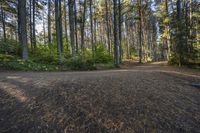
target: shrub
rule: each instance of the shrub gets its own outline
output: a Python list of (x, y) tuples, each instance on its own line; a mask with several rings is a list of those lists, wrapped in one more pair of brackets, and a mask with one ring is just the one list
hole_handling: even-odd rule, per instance
[(95, 62), (98, 63), (108, 63), (113, 62), (113, 57), (110, 55), (109, 54), (107, 51), (107, 50), (103, 44), (98, 44), (96, 47)]
[(35, 62), (45, 64), (57, 64), (58, 60), (57, 53), (56, 49), (57, 50), (55, 45), (51, 45), (50, 47), (46, 45), (38, 45), (36, 49), (32, 55), (31, 54), (31, 59)]
[(19, 45), (16, 41), (12, 40), (7, 40), (6, 42), (1, 40), (0, 41), (0, 53), (5, 54), (18, 55), (18, 57), (21, 53), (21, 50)]
[(96, 68), (94, 64), (93, 60), (87, 59), (83, 59), (79, 57), (74, 58), (76, 59), (70, 59), (63, 62), (61, 66), (63, 67), (60, 69), (65, 70), (69, 70), (67, 69), (72, 70), (95, 70)]
[(7, 69), (8, 70), (15, 70), (32, 71), (49, 71), (58, 70), (59, 68), (57, 66), (53, 65), (48, 65), (44, 64), (36, 63), (31, 60), (27, 60), (25, 61), (17, 57), (9, 55), (2, 55), (1, 53), (0, 58), (0, 67), (3, 68)]

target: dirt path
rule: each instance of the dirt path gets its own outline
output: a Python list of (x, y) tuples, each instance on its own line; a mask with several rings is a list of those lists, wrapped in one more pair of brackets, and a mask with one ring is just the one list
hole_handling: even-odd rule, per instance
[(160, 132), (179, 132), (183, 133), (200, 132), (200, 89), (198, 85), (200, 82), (200, 72), (188, 69), (182, 69), (166, 66), (164, 63), (158, 64), (124, 66), (124, 69), (103, 71), (83, 72), (0, 72), (0, 132), (22, 133), (33, 132), (52, 132), (83, 133), (87, 132), (96, 133), (100, 132), (104, 133), (109, 132), (123, 133)]

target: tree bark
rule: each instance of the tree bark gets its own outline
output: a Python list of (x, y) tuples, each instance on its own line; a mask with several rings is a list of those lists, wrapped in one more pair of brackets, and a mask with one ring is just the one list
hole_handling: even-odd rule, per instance
[(113, 5), (114, 19), (114, 34), (113, 32), (114, 36), (114, 64), (117, 68), (119, 66), (119, 62), (118, 47), (118, 41), (119, 43), (118, 38), (118, 32), (117, 17), (117, 0), (113, 0)]
[(51, 45), (51, 0), (48, 0), (48, 45)]
[(111, 55), (111, 46), (110, 33), (109, 20), (108, 6), (108, 0), (105, 0), (106, 12), (106, 26), (107, 30), (106, 28), (107, 38), (107, 42), (109, 55)]
[(33, 24), (32, 26), (33, 32), (33, 45), (35, 50), (36, 46), (36, 31), (35, 22), (35, 18), (36, 10), (35, 12), (36, 6), (36, 0), (33, 0), (32, 2), (33, 10), (33, 14), (32, 12), (33, 18), (33, 22), (32, 20)]
[(93, 31), (93, 18), (92, 5), (92, 0), (90, 0), (90, 25), (91, 37), (91, 41), (92, 51), (92, 55), (94, 61), (95, 55), (95, 48), (94, 44)]
[(67, 5), (66, 0), (64, 0), (64, 23), (65, 31), (66, 45), (68, 50), (68, 42), (69, 42), (68, 38), (68, 34), (67, 21)]
[(46, 34), (45, 21), (45, 13), (43, 13), (43, 39), (45, 45), (46, 43)]
[(141, 8), (142, 4), (141, 6), (141, 0), (138, 0), (139, 8), (138, 6), (139, 10), (139, 13), (138, 11), (139, 17), (139, 63), (142, 63), (142, 15)]
[(75, 36), (74, 31), (74, 0), (68, 0), (68, 5), (69, 9), (68, 7), (69, 11), (69, 19), (70, 33), (70, 40), (71, 48), (72, 58), (75, 59), (75, 45), (74, 34)]
[(83, 9), (84, 7), (83, 12), (81, 26), (81, 51), (83, 54), (84, 50), (84, 37), (85, 23), (85, 18), (86, 12), (87, 0), (84, 0), (84, 5)]
[(30, 41), (32, 53), (33, 51), (33, 40), (32, 31), (33, 33), (32, 26), (32, 0), (29, 0), (29, 15), (30, 13), (29, 19), (30, 23), (29, 21), (30, 25), (29, 24), (30, 29)]
[(27, 30), (26, 23), (27, 25), (26, 20), (26, 0), (18, 0), (18, 31), (19, 41), (22, 48), (22, 58), (25, 60), (29, 59), (28, 58), (28, 53), (27, 38)]
[(77, 28), (77, 13), (76, 4), (76, 0), (74, 0), (74, 21), (75, 25), (74, 23), (75, 32), (75, 36), (76, 48), (76, 53), (78, 53), (78, 41)]
[(56, 33), (57, 47), (58, 52), (59, 62), (62, 62), (62, 52), (63, 54), (62, 45), (63, 45), (62, 42), (62, 24), (61, 9), (61, 0), (55, 0), (55, 13), (56, 27)]
[(121, 65), (123, 56), (122, 41), (122, 36), (121, 25), (122, 21), (121, 6), (121, 0), (118, 0), (118, 24), (119, 38), (119, 62)]
[(5, 20), (5, 14), (1, 5), (1, 16), (3, 29), (3, 36), (5, 42), (6, 40), (6, 33)]

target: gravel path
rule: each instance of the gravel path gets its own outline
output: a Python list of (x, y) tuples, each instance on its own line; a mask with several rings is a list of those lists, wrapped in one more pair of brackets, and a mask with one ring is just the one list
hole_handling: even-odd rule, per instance
[(0, 72), (0, 133), (6, 132), (17, 133), (39, 132), (43, 133), (47, 132), (64, 133), (96, 133), (100, 132), (105, 133), (110, 132), (123, 133), (138, 133), (163, 132), (200, 133), (200, 72), (188, 69), (181, 69), (160, 64), (152, 64), (148, 65), (131, 66), (131, 68), (126, 66), (122, 69), (116, 70), (85, 72)]

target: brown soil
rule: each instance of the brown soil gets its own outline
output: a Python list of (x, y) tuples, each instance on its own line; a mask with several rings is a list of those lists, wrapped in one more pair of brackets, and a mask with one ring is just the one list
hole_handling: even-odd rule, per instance
[(136, 63), (126, 63), (120, 70), (115, 70), (84, 72), (0, 72), (0, 132), (20, 133), (35, 132), (54, 132), (85, 133), (87, 132), (96, 133), (100, 132), (105, 133), (110, 132), (123, 133), (160, 132), (179, 132), (183, 133), (200, 132), (200, 89), (198, 84), (200, 84), (200, 72), (193, 70), (182, 68), (170, 67), (161, 62), (161, 63), (144, 64), (140, 65)]

